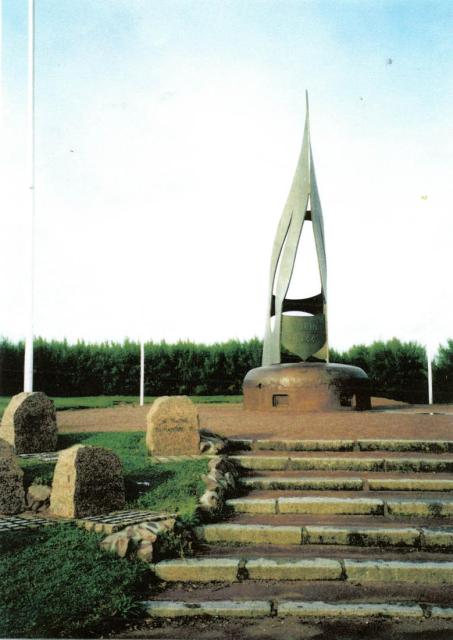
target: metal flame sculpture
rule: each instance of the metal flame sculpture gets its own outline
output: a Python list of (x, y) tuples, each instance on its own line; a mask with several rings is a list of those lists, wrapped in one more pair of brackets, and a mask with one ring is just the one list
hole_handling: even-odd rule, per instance
[[(279, 222), (274, 242), (271, 261), (268, 304), (262, 362), (263, 366), (281, 363), (283, 350), (304, 360), (328, 362), (327, 311), (327, 272), (323, 220), (315, 173), (310, 140), (308, 94), (306, 100), (306, 117), (302, 147), (290, 191)], [(313, 229), (322, 290), (316, 296), (300, 299), (288, 299), (287, 295), (292, 277), (302, 230), (305, 222), (311, 222)], [(300, 315), (293, 315), (289, 312), (296, 312)]]

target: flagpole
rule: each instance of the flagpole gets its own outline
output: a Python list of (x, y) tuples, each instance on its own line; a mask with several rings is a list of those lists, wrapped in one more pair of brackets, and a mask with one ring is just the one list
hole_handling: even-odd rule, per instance
[(140, 406), (144, 406), (144, 383), (145, 365), (144, 342), (143, 337), (140, 342)]
[(35, 212), (35, 122), (35, 18), (34, 0), (28, 0), (28, 103), (27, 107), (28, 133), (28, 185), (29, 207), (29, 219), (28, 224), (29, 244), (28, 248), (29, 254), (28, 283), (29, 287), (28, 300), (28, 314), (27, 321), (28, 325), (25, 340), (24, 369), (24, 391), (29, 392), (33, 391), (33, 341), (34, 307), (34, 234)]
[(3, 35), (3, 27), (2, 23), (3, 13), (3, 9), (2, 0), (0, 0), (0, 139), (3, 139), (3, 72)]
[(433, 405), (433, 392), (432, 369), (432, 363), (430, 351), (427, 347), (426, 350), (427, 359), (428, 377), (428, 401), (429, 405)]

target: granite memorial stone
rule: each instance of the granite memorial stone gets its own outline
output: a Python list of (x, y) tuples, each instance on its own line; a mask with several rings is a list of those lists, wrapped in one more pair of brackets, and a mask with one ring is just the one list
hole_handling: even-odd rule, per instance
[(50, 510), (54, 515), (71, 518), (80, 518), (108, 513), (125, 508), (125, 488), (122, 467), (119, 457), (110, 450), (99, 447), (76, 445), (61, 452), (54, 473), (50, 505)]
[(199, 417), (196, 405), (186, 396), (165, 396), (155, 400), (147, 416), (147, 425), (146, 444), (151, 455), (157, 456), (200, 455)]
[(4, 440), (0, 438), (0, 514), (9, 515), (13, 515), (21, 512), (25, 510), (25, 496), (23, 482), (23, 472), (20, 468), (12, 446)]
[(55, 451), (57, 444), (57, 426), (54, 402), (44, 392), (22, 392), (12, 397), (4, 413), (0, 427), (0, 437), (10, 443), (14, 448), (17, 454), (28, 453), (37, 453)]

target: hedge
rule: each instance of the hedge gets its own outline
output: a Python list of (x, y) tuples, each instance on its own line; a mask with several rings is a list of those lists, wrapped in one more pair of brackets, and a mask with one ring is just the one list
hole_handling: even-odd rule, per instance
[[(145, 346), (145, 395), (152, 396), (180, 394), (197, 395), (235, 395), (241, 393), (243, 379), (248, 370), (261, 365), (262, 342), (255, 338), (244, 342), (236, 340), (210, 345), (181, 342), (174, 344), (148, 342)], [(81, 342), (70, 344), (65, 341), (47, 341), (39, 337), (34, 343), (34, 386), (51, 396), (62, 397), (109, 395), (139, 395), (139, 343), (133, 342), (92, 344)], [(331, 362), (350, 364), (362, 367), (370, 375), (373, 395), (416, 403), (427, 402), (427, 366), (425, 350), (420, 344), (413, 342), (402, 342), (395, 338), (386, 342), (379, 341), (369, 345), (355, 345), (345, 352), (331, 351)], [(22, 343), (13, 343), (4, 338), (0, 343), (0, 395), (9, 396), (22, 390), (24, 347)], [(433, 364), (434, 400), (440, 402), (453, 401), (453, 340), (448, 340), (447, 344), (441, 347)]]
[(425, 348), (414, 342), (401, 343), (398, 339), (394, 338), (386, 342), (378, 341), (369, 346), (363, 345), (355, 345), (343, 353), (331, 352), (331, 361), (358, 366), (365, 370), (370, 377), (372, 388), (372, 395), (378, 397), (386, 397), (413, 403), (426, 403), (428, 399), (427, 372), (427, 362)]
[[(154, 396), (179, 394), (198, 395), (236, 395), (241, 393), (243, 378), (248, 370), (260, 365), (262, 344), (257, 338), (244, 342), (233, 340), (220, 344), (208, 345), (180, 342), (176, 344), (158, 343), (146, 343), (145, 348), (145, 395)], [(71, 345), (64, 341), (46, 341), (38, 337), (34, 344), (34, 387), (52, 396), (63, 397), (107, 395), (137, 395), (139, 391), (139, 344), (128, 340), (121, 344), (115, 343), (89, 344), (82, 342)], [(22, 343), (14, 344), (4, 338), (0, 343), (0, 395), (8, 396), (20, 392), (23, 382), (23, 361), (24, 347)]]

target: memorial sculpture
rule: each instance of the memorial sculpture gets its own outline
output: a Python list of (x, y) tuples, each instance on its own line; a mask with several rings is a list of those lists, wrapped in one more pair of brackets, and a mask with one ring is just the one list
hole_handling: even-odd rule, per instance
[[(308, 97), (307, 95), (306, 117), (302, 147), (290, 191), (278, 225), (272, 252), (270, 271), (268, 301), (262, 360), (262, 367), (251, 370), (244, 379), (244, 408), (252, 410), (268, 410), (274, 408), (283, 408), (290, 411), (311, 411), (335, 409), (353, 404), (358, 409), (370, 409), (369, 381), (365, 372), (357, 367), (329, 363), (327, 316), (327, 268), (323, 217), (316, 179), (310, 136)], [(312, 226), (322, 289), (315, 296), (299, 299), (291, 299), (287, 297), (292, 278), (302, 232), (308, 225)]]

